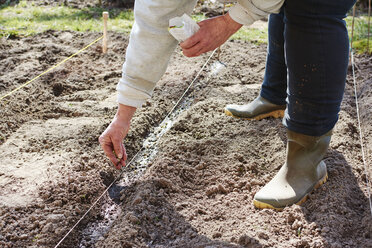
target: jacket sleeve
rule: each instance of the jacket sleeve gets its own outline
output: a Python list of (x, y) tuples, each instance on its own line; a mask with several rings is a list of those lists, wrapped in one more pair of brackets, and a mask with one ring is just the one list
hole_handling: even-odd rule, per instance
[(254, 22), (272, 13), (279, 13), (280, 9), (284, 2), (284, 0), (238, 0), (238, 3), (229, 10), (229, 14), (233, 20), (241, 24), (246, 25), (250, 25)]
[(151, 96), (156, 83), (160, 80), (166, 69), (171, 55), (177, 45), (177, 41), (168, 33), (169, 19), (186, 13), (190, 14), (197, 0), (136, 0), (134, 11), (135, 22), (131, 31), (129, 42), (126, 52), (126, 59), (123, 65), (122, 76), (117, 85), (118, 99), (118, 103), (139, 108)]

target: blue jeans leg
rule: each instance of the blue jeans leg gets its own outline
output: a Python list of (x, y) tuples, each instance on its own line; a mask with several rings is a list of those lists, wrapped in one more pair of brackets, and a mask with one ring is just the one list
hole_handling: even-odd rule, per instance
[(285, 28), (284, 32), (285, 46), (285, 53), (288, 72), (287, 107), (283, 121), (284, 125), (290, 130), (307, 135), (316, 136), (321, 136), (333, 128), (337, 121), (344, 90), (347, 70), (349, 43), (346, 26), (343, 20), (348, 10), (352, 7), (354, 0), (286, 0), (285, 5)]
[(287, 70), (285, 62), (284, 49), (284, 14), (282, 10), (279, 14), (272, 14), (269, 16), (268, 31), (268, 44), (266, 64), (264, 79), (261, 89), (260, 95), (264, 98), (275, 104), (282, 105), (286, 104), (285, 100), (287, 95), (286, 93), (287, 85)]

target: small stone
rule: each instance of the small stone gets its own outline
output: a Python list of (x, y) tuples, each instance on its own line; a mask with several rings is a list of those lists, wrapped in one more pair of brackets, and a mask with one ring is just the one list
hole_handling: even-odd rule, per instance
[(243, 235), (239, 237), (239, 239), (238, 243), (243, 246), (246, 246), (250, 244), (251, 242), (250, 236), (249, 238), (247, 235)]
[(298, 220), (295, 220), (291, 227), (292, 227), (292, 230), (298, 230), (298, 228), (302, 227), (302, 222)]
[(180, 228), (176, 228), (174, 231), (176, 235), (177, 233), (177, 235), (181, 233), (181, 229)]
[(140, 196), (136, 196), (133, 201), (133, 204), (136, 205), (141, 203), (142, 202), (142, 198)]
[(291, 213), (289, 213), (287, 217), (287, 222), (291, 224), (295, 222), (294, 221), (296, 220), (296, 217)]
[(47, 233), (51, 232), (53, 229), (53, 224), (51, 223), (46, 224), (44, 227), (43, 226), (42, 232)]
[(217, 232), (213, 234), (212, 237), (214, 238), (218, 238), (222, 237), (222, 234), (219, 232)]
[(199, 193), (197, 193), (193, 196), (197, 199), (201, 199), (204, 197)]
[(125, 220), (126, 219), (133, 224), (138, 224), (140, 221), (136, 216), (131, 213), (127, 213), (125, 216)]
[(314, 222), (312, 222), (311, 224), (310, 222), (309, 229), (311, 230), (315, 230), (317, 226), (318, 225)]
[(26, 240), (28, 237), (28, 235), (26, 234), (21, 234), (23, 235), (19, 236), (19, 239), (22, 240)]
[(59, 222), (63, 219), (64, 219), (65, 216), (62, 214), (49, 214), (47, 217), (48, 222), (54, 223), (58, 223)]
[(206, 168), (206, 164), (202, 163), (198, 164), (195, 168), (198, 170), (204, 170), (202, 169)]
[(259, 180), (254, 178), (254, 179), (251, 180), (250, 185), (252, 186), (256, 185), (260, 185), (263, 183)]
[(258, 233), (258, 237), (261, 239), (263, 239), (268, 240), (269, 238), (269, 237), (266, 233), (261, 231), (261, 232)]
[(324, 234), (328, 233), (330, 230), (328, 227), (324, 227), (321, 229), (321, 233)]
[(169, 223), (169, 217), (165, 215), (164, 215), (162, 219), (164, 223)]
[(226, 188), (221, 184), (220, 185), (219, 183), (218, 188), (219, 193), (226, 194), (227, 192)]
[(218, 187), (214, 186), (210, 187), (206, 190), (206, 195), (209, 196), (210, 196), (218, 192)]
[(57, 200), (56, 201), (55, 200), (53, 204), (55, 205), (53, 206), (61, 207), (63, 205), (62, 200)]
[(164, 178), (160, 178), (159, 180), (158, 178), (158, 183), (160, 187), (165, 188), (170, 188), (171, 190), (172, 186), (172, 182)]
[(247, 184), (248, 183), (244, 181), (240, 181), (237, 185), (236, 187), (243, 189)]
[(81, 176), (77, 179), (81, 182), (85, 182), (86, 181), (86, 177), (85, 176)]

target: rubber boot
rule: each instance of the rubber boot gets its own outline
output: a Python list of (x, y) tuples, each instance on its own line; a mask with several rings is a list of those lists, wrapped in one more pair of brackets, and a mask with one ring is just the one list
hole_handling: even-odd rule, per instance
[(287, 206), (295, 204), (299, 205), (306, 201), (307, 197), (311, 191), (326, 182), (327, 178), (327, 170), (326, 165), (322, 160), (328, 148), (331, 138), (332, 130), (322, 136), (317, 137), (300, 134), (292, 131), (288, 131), (287, 153), (286, 163), (281, 168), (274, 178), (259, 191), (254, 195), (254, 205), (258, 208), (270, 208), (280, 210)]
[(264, 98), (259, 96), (249, 104), (241, 105), (235, 105), (237, 104), (227, 105), (224, 110), (226, 115), (250, 120), (252, 119), (259, 120), (270, 117), (278, 118), (282, 118), (284, 115), (284, 110), (286, 109), (286, 105), (277, 105), (270, 102)]

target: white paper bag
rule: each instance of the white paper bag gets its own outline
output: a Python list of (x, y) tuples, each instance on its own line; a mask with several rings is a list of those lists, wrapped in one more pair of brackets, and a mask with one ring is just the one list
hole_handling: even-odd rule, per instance
[(169, 31), (172, 36), (180, 42), (184, 41), (190, 37), (197, 32), (200, 28), (198, 24), (190, 17), (186, 14), (184, 14), (180, 17), (176, 17), (169, 20)]

